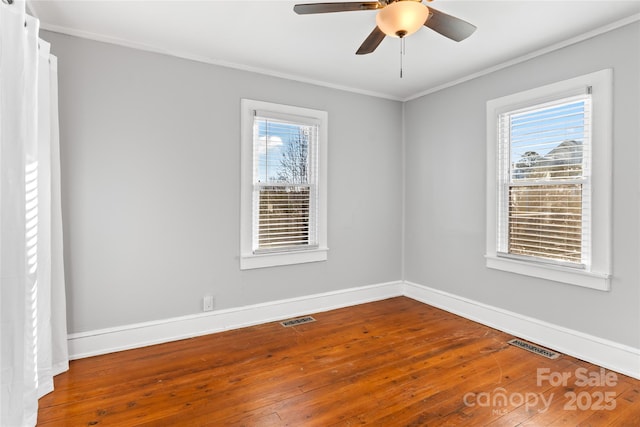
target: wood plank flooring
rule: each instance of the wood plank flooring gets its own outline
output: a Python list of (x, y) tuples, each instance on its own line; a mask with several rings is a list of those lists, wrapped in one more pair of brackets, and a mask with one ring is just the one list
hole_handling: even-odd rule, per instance
[(640, 382), (565, 355), (553, 361), (507, 344), (511, 336), (407, 298), (401, 297), (313, 315), (316, 322), (285, 328), (277, 322), (118, 353), (72, 361), (69, 371), (55, 378), (55, 391), (41, 399), (38, 426), (350, 426), (359, 425), (388, 426), (640, 426)]

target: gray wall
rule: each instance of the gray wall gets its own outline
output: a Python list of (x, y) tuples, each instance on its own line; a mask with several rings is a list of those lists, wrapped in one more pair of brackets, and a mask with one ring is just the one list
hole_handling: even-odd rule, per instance
[[(500, 308), (638, 348), (640, 344), (639, 209), (639, 176), (640, 58), (640, 24), (635, 23), (608, 33), (406, 103), (406, 196), (405, 279)], [(603, 292), (487, 269), (484, 258), (485, 249), (486, 101), (498, 97), (599, 70), (612, 67), (614, 71), (613, 258), (613, 278), (611, 292)]]
[[(201, 312), (201, 298), (207, 293), (215, 296), (217, 310), (401, 279), (401, 140), (402, 107), (401, 103), (60, 35), (46, 32), (42, 37), (52, 43), (52, 52), (59, 57), (59, 93), (63, 202), (69, 332), (74, 333)], [(328, 219), (329, 258), (327, 262), (244, 271), (239, 271), (240, 98), (249, 98), (325, 110), (329, 112)]]
[[(84, 40), (53, 33), (43, 35), (59, 58), (60, 114), (69, 329), (73, 333), (200, 312), (201, 296), (213, 293), (218, 309), (222, 309), (390, 281), (402, 278), (477, 301), (638, 348), (640, 344), (639, 151), (640, 81), (639, 26), (638, 22), (609, 33), (406, 103), (405, 108), (405, 272), (401, 272), (402, 198), (401, 103)], [(611, 292), (600, 292), (485, 268), (485, 106), (487, 100), (605, 68), (614, 68), (614, 172), (613, 279)], [(245, 271), (239, 271), (239, 102), (244, 97), (326, 110), (329, 114), (329, 261), (321, 263)]]

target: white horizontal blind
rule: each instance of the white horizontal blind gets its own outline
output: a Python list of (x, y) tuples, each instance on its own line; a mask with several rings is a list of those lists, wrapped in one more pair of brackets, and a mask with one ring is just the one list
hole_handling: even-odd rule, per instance
[(591, 203), (590, 190), (591, 140), (591, 101), (589, 93), (501, 114), (499, 118), (499, 181), (498, 254), (580, 267), (588, 266), (590, 262), (590, 222)]
[(318, 125), (312, 120), (300, 117), (257, 111), (254, 116), (253, 135), (253, 184), (254, 188), (253, 219), (253, 253), (307, 249), (317, 246), (317, 182), (316, 152), (318, 132)]

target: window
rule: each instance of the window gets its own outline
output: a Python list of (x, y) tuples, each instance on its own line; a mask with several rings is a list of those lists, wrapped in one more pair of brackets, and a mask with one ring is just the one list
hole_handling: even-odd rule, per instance
[(242, 103), (242, 122), (241, 263), (241, 269), (247, 269), (327, 260), (326, 226), (326, 162), (327, 140), (327, 112), (244, 99)]
[(603, 290), (609, 290), (610, 269), (611, 167), (611, 70), (606, 70), (554, 84), (489, 101), (487, 105), (487, 267)]
[(498, 214), (498, 255), (503, 256), (515, 256), (580, 268), (590, 264), (589, 250), (590, 236), (590, 180), (589, 173), (591, 145), (590, 134), (591, 112), (591, 95), (585, 94), (562, 99), (549, 103), (500, 114), (498, 119), (499, 169), (498, 199), (500, 203)]

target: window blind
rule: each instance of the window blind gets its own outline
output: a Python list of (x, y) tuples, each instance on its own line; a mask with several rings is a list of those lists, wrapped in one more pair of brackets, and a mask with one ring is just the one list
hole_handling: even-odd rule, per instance
[(498, 215), (498, 251), (500, 255), (531, 258), (541, 261), (579, 266), (589, 265), (590, 259), (590, 221), (591, 109), (590, 94), (580, 95), (501, 114), (499, 118), (499, 159), (500, 205)]
[(276, 251), (289, 251), (317, 247), (317, 179), (316, 154), (318, 126), (314, 121), (299, 117), (257, 111), (254, 116), (253, 171), (254, 198), (253, 221), (253, 253)]

